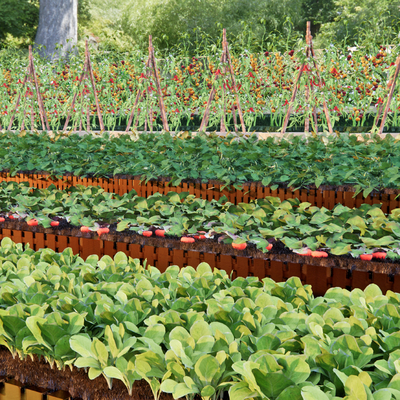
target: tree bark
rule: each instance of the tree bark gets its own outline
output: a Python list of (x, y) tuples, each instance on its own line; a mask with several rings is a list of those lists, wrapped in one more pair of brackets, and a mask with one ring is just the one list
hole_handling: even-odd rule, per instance
[(77, 18), (78, 0), (40, 0), (39, 19), (39, 24), (35, 40), (35, 46), (38, 50), (40, 55), (51, 59), (55, 59), (66, 56), (73, 50), (73, 46), (77, 44), (77, 31), (78, 23)]

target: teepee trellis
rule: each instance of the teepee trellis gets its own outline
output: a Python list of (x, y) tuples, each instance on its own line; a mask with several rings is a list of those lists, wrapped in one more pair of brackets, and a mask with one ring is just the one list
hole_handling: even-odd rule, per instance
[[(85, 61), (83, 71), (81, 74), (79, 81), (82, 82), (87, 79), (90, 78), (91, 83), (96, 105), (97, 114), (99, 119), (100, 129), (102, 131), (106, 130), (105, 129), (101, 113), (95, 85), (94, 77), (91, 63), (90, 59), (90, 55), (88, 47), (88, 43), (86, 40), (85, 49)], [(71, 110), (74, 110), (75, 103), (77, 98), (78, 93), (77, 91), (74, 95), (70, 109), (68, 112), (63, 131), (67, 129), (70, 118)], [(90, 129), (90, 109), (88, 106), (87, 111), (87, 121), (86, 125), (88, 130)], [(81, 109), (80, 124), (80, 128), (82, 125), (82, 115), (83, 113)], [(80, 93), (82, 97), (84, 88)]]
[[(149, 35), (149, 55), (146, 64), (146, 78), (151, 78), (152, 74), (155, 81), (161, 117), (163, 125), (163, 129), (166, 131), (169, 131), (169, 127), (163, 98), (163, 94), (161, 88), (160, 80), (158, 72), (154, 50), (152, 42), (152, 35)], [(128, 132), (132, 124), (136, 108), (143, 95), (141, 89), (138, 89), (134, 104), (129, 118), (126, 130)], [(151, 107), (149, 114), (150, 116), (150, 127), (152, 128), (153, 111)], [(137, 109), (137, 116), (139, 116), (139, 109)], [(135, 125), (137, 126), (137, 121)]]
[[(225, 76), (227, 71), (227, 64), (229, 68), (228, 71), (231, 79), (231, 83), (235, 94), (237, 110), (239, 115), (240, 120), (243, 134), (246, 132), (243, 116), (240, 104), (238, 92), (229, 50), (228, 43), (226, 39), (226, 29), (223, 29), (223, 39), (222, 44), (223, 52), (221, 58), (221, 63), (223, 66), (222, 74)], [(211, 103), (215, 96), (216, 92), (216, 88), (214, 86), (211, 90), (206, 107), (199, 130), (204, 132), (208, 124), (209, 116), (211, 109)], [(226, 132), (225, 119), (226, 105), (224, 102), (223, 111), (223, 115), (221, 118), (221, 132)], [(236, 120), (235, 107), (232, 105), (233, 122), (234, 120), (235, 130), (237, 130), (236, 125)], [(225, 94), (225, 89), (223, 84), (222, 89)]]
[[(33, 83), (35, 87), (37, 100), (39, 109), (39, 113), (43, 130), (50, 130), (46, 114), (44, 108), (42, 97), (40, 92), (34, 65), (34, 61), (32, 51), (32, 46), (29, 46), (29, 60), (28, 64), (27, 73), (24, 78), (22, 85), (21, 92), (18, 96), (16, 104), (13, 110), (8, 128), (8, 130), (11, 130), (12, 126), (15, 116), (17, 110), (21, 99), (21, 93), (23, 94), (26, 83), (29, 82)], [(31, 121), (32, 127), (34, 118), (33, 115), (33, 109), (31, 112)], [(26, 111), (24, 108), (24, 118), (25, 120)]]
[[(290, 100), (284, 122), (282, 128), (282, 133), (285, 133), (287, 128), (291, 112), (298, 90), (298, 84), (302, 75), (303, 71), (308, 70), (308, 65), (304, 62), (300, 67), (298, 74), (293, 87), (292, 96)], [(312, 37), (310, 31), (310, 24), (307, 22), (306, 42), (307, 40), (307, 53), (306, 51), (307, 58), (311, 58), (315, 70), (317, 75), (319, 87), (323, 87), (323, 82), (320, 75), (317, 64), (314, 50), (312, 42)], [(323, 100), (323, 110), (327, 121), (328, 129), (329, 133), (333, 133), (333, 131), (327, 106), (324, 95), (321, 93)], [(307, 97), (307, 91), (306, 94)], [(314, 115), (314, 109), (313, 112)]]

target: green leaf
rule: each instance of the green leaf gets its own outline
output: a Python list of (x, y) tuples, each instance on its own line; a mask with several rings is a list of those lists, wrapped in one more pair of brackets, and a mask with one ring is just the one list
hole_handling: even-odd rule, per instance
[(301, 395), (303, 399), (304, 400), (330, 400), (328, 396), (318, 387), (314, 386), (306, 386), (301, 389)]
[(94, 353), (92, 353), (91, 349), (92, 343), (88, 335), (75, 335), (70, 338), (70, 346), (72, 350), (73, 350), (77, 353), (82, 357), (94, 357)]
[(360, 400), (367, 400), (367, 393), (364, 385), (358, 376), (352, 375), (347, 378), (345, 385), (345, 391), (348, 396), (350, 396), (355, 399)]
[(216, 358), (210, 355), (204, 355), (197, 361), (194, 368), (196, 375), (203, 385), (204, 386), (211, 385), (213, 379), (219, 372), (220, 365)]
[(274, 398), (278, 396), (282, 391), (288, 387), (293, 385), (295, 383), (289, 379), (281, 373), (277, 372), (271, 373), (265, 373), (257, 369), (253, 369), (253, 373), (257, 383), (261, 389), (262, 393), (266, 396), (270, 398)]

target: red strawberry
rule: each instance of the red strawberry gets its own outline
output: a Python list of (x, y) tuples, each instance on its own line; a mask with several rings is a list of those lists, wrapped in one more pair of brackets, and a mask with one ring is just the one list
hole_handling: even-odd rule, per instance
[(53, 221), (49, 224), (53, 227), (55, 227), (59, 226), (59, 221)]
[(5, 220), (5, 218), (4, 217), (0, 217), (0, 222), (4, 222)]
[(311, 254), (312, 257), (317, 258), (324, 258), (328, 257), (328, 254), (326, 252), (320, 251), (312, 251)]
[(237, 250), (244, 250), (247, 246), (247, 244), (245, 243), (232, 243), (232, 247)]
[(85, 226), (82, 226), (80, 229), (82, 233), (86, 233), (90, 232), (90, 231), (89, 227)]
[(181, 240), (181, 242), (186, 243), (194, 243), (195, 241), (195, 239), (191, 237), (182, 237)]
[(155, 231), (156, 236), (161, 237), (165, 237), (165, 230), (163, 230), (159, 229)]
[(32, 219), (28, 221), (27, 220), (27, 224), (30, 226), (36, 226), (38, 225), (38, 221), (36, 219)]
[(307, 256), (311, 256), (312, 255), (312, 251), (309, 249), (306, 250), (302, 252), (304, 253), (299, 253), (299, 255)]
[(272, 249), (273, 245), (271, 244), (269, 244), (266, 248), (268, 251)]
[(384, 252), (376, 252), (372, 254), (373, 258), (380, 259), (385, 259), (386, 257), (386, 253)]
[(205, 235), (195, 235), (194, 238), (199, 240), (203, 240), (207, 238), (206, 237)]
[(153, 231), (145, 231), (141, 234), (146, 237), (151, 237), (153, 233), (151, 232)]
[(106, 228), (99, 228), (97, 231), (97, 233), (100, 237), (100, 235), (109, 233), (109, 228), (105, 227)]
[(15, 219), (13, 215), (9, 215), (9, 217), (8, 218), (12, 220)]
[(360, 257), (361, 260), (368, 261), (372, 260), (373, 256), (372, 254), (361, 254)]

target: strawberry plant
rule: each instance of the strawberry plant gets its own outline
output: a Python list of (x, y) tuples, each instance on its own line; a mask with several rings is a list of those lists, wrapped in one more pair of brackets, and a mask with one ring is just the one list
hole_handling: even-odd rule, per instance
[[(400, 259), (399, 239), (400, 235), (399, 209), (395, 209), (388, 215), (384, 214), (379, 205), (364, 204), (358, 208), (351, 209), (340, 204), (336, 205), (333, 210), (317, 207), (305, 202), (301, 203), (298, 199), (291, 199), (281, 202), (280, 198), (270, 197), (236, 205), (229, 202), (225, 196), (217, 201), (200, 199), (186, 192), (179, 193), (169, 192), (166, 196), (157, 193), (145, 198), (136, 195), (134, 191), (121, 196), (109, 193), (98, 187), (85, 187), (80, 185), (64, 190), (58, 190), (54, 186), (46, 189), (31, 189), (28, 184), (7, 183), (0, 184), (0, 214), (11, 220), (20, 220), (35, 221), (33, 228), (38, 224), (45, 228), (59, 229), (51, 224), (53, 220), (79, 228), (83, 235), (90, 235), (95, 232), (100, 236), (118, 232), (131, 232), (148, 237), (179, 238), (189, 245), (197, 240), (208, 240), (220, 243), (230, 244), (238, 251), (243, 251), (249, 245), (265, 252), (276, 250), (272, 243), (281, 243), (293, 252), (314, 257), (327, 257), (331, 254), (337, 256), (349, 254), (355, 258), (370, 255), (376, 259)], [(51, 205), (49, 199), (54, 200)]]
[(365, 197), (374, 190), (389, 188), (398, 189), (400, 185), (399, 163), (396, 155), (400, 150), (400, 142), (389, 134), (383, 139), (376, 135), (366, 135), (363, 139), (353, 135), (330, 136), (276, 138), (270, 137), (265, 140), (259, 140), (253, 135), (247, 138), (230, 135), (226, 137), (186, 134), (173, 137), (169, 134), (140, 135), (137, 139), (124, 134), (120, 137), (64, 135), (34, 134), (5, 132), (0, 135), (0, 170), (9, 172), (13, 175), (23, 171), (46, 171), (53, 176), (72, 174), (87, 177), (118, 177), (135, 176), (143, 180), (167, 179), (173, 185), (178, 185), (184, 180), (206, 183), (217, 179), (223, 185), (240, 185), (250, 182), (259, 182), (274, 189), (280, 186), (294, 189), (310, 187), (350, 185), (358, 193), (362, 192)]

